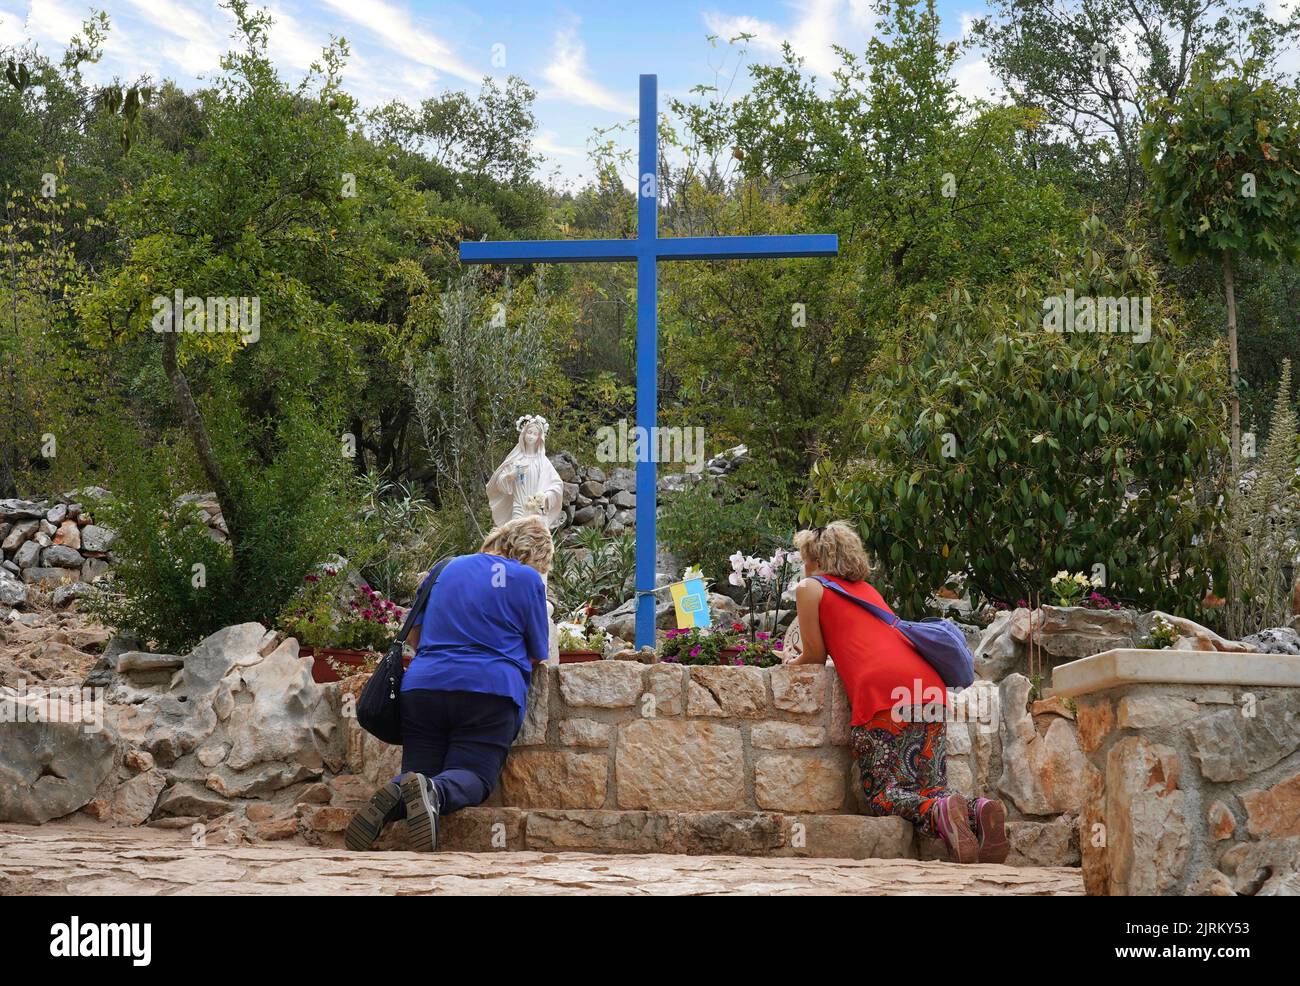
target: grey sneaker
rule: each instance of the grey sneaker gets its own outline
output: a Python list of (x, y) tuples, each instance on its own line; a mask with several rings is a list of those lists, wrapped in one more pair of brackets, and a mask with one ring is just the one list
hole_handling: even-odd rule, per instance
[(389, 782), (375, 792), (367, 805), (355, 813), (345, 832), (345, 844), (348, 849), (356, 851), (370, 850), (379, 837), (384, 825), (400, 816), (401, 792), (396, 782)]
[(400, 789), (406, 808), (407, 827), (412, 850), (424, 852), (436, 851), (438, 840), (438, 826), (440, 806), (437, 790), (425, 775), (411, 771), (400, 778)]

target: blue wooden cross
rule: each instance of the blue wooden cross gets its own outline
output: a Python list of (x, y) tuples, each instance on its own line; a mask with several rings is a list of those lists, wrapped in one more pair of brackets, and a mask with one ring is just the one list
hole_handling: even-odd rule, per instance
[[(639, 177), (637, 238), (624, 240), (566, 240), (462, 242), (459, 255), (463, 263), (532, 263), (637, 262), (637, 315), (636, 338), (637, 379), (636, 424), (647, 442), (656, 434), (658, 349), (657, 324), (657, 261), (833, 256), (838, 253), (838, 237), (833, 234), (752, 236), (657, 237), (657, 76), (650, 74), (640, 75)], [(636, 469), (636, 647), (655, 646), (656, 495), (656, 463), (652, 455), (640, 455)]]

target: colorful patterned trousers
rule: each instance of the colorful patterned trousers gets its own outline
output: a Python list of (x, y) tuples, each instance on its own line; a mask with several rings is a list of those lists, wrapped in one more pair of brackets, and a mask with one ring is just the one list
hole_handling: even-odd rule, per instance
[(867, 813), (874, 816), (895, 815), (911, 820), (925, 835), (937, 835), (932, 818), (932, 810), (937, 800), (955, 793), (946, 787), (946, 725), (941, 716), (938, 721), (924, 721), (925, 708), (917, 707), (912, 710), (911, 721), (903, 721), (889, 709), (881, 710), (865, 725), (852, 727), (851, 740), (867, 800)]

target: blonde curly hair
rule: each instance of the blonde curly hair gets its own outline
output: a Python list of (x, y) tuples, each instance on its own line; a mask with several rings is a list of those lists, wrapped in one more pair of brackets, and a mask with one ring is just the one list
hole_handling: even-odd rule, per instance
[(514, 559), (533, 568), (543, 575), (548, 574), (552, 566), (554, 555), (554, 544), (551, 532), (545, 519), (537, 515), (529, 515), (513, 519), (493, 529), (482, 543), (480, 551)]
[(800, 531), (794, 536), (794, 545), (808, 569), (819, 571), (853, 581), (864, 581), (870, 573), (870, 562), (861, 540), (851, 525), (843, 521), (835, 521), (824, 526)]

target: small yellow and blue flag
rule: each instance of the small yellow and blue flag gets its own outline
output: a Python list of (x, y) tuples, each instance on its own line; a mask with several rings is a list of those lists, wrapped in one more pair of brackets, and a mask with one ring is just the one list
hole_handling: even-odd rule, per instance
[(702, 578), (690, 578), (674, 584), (670, 588), (675, 607), (677, 625), (678, 629), (686, 629), (711, 626), (711, 619), (706, 588)]

